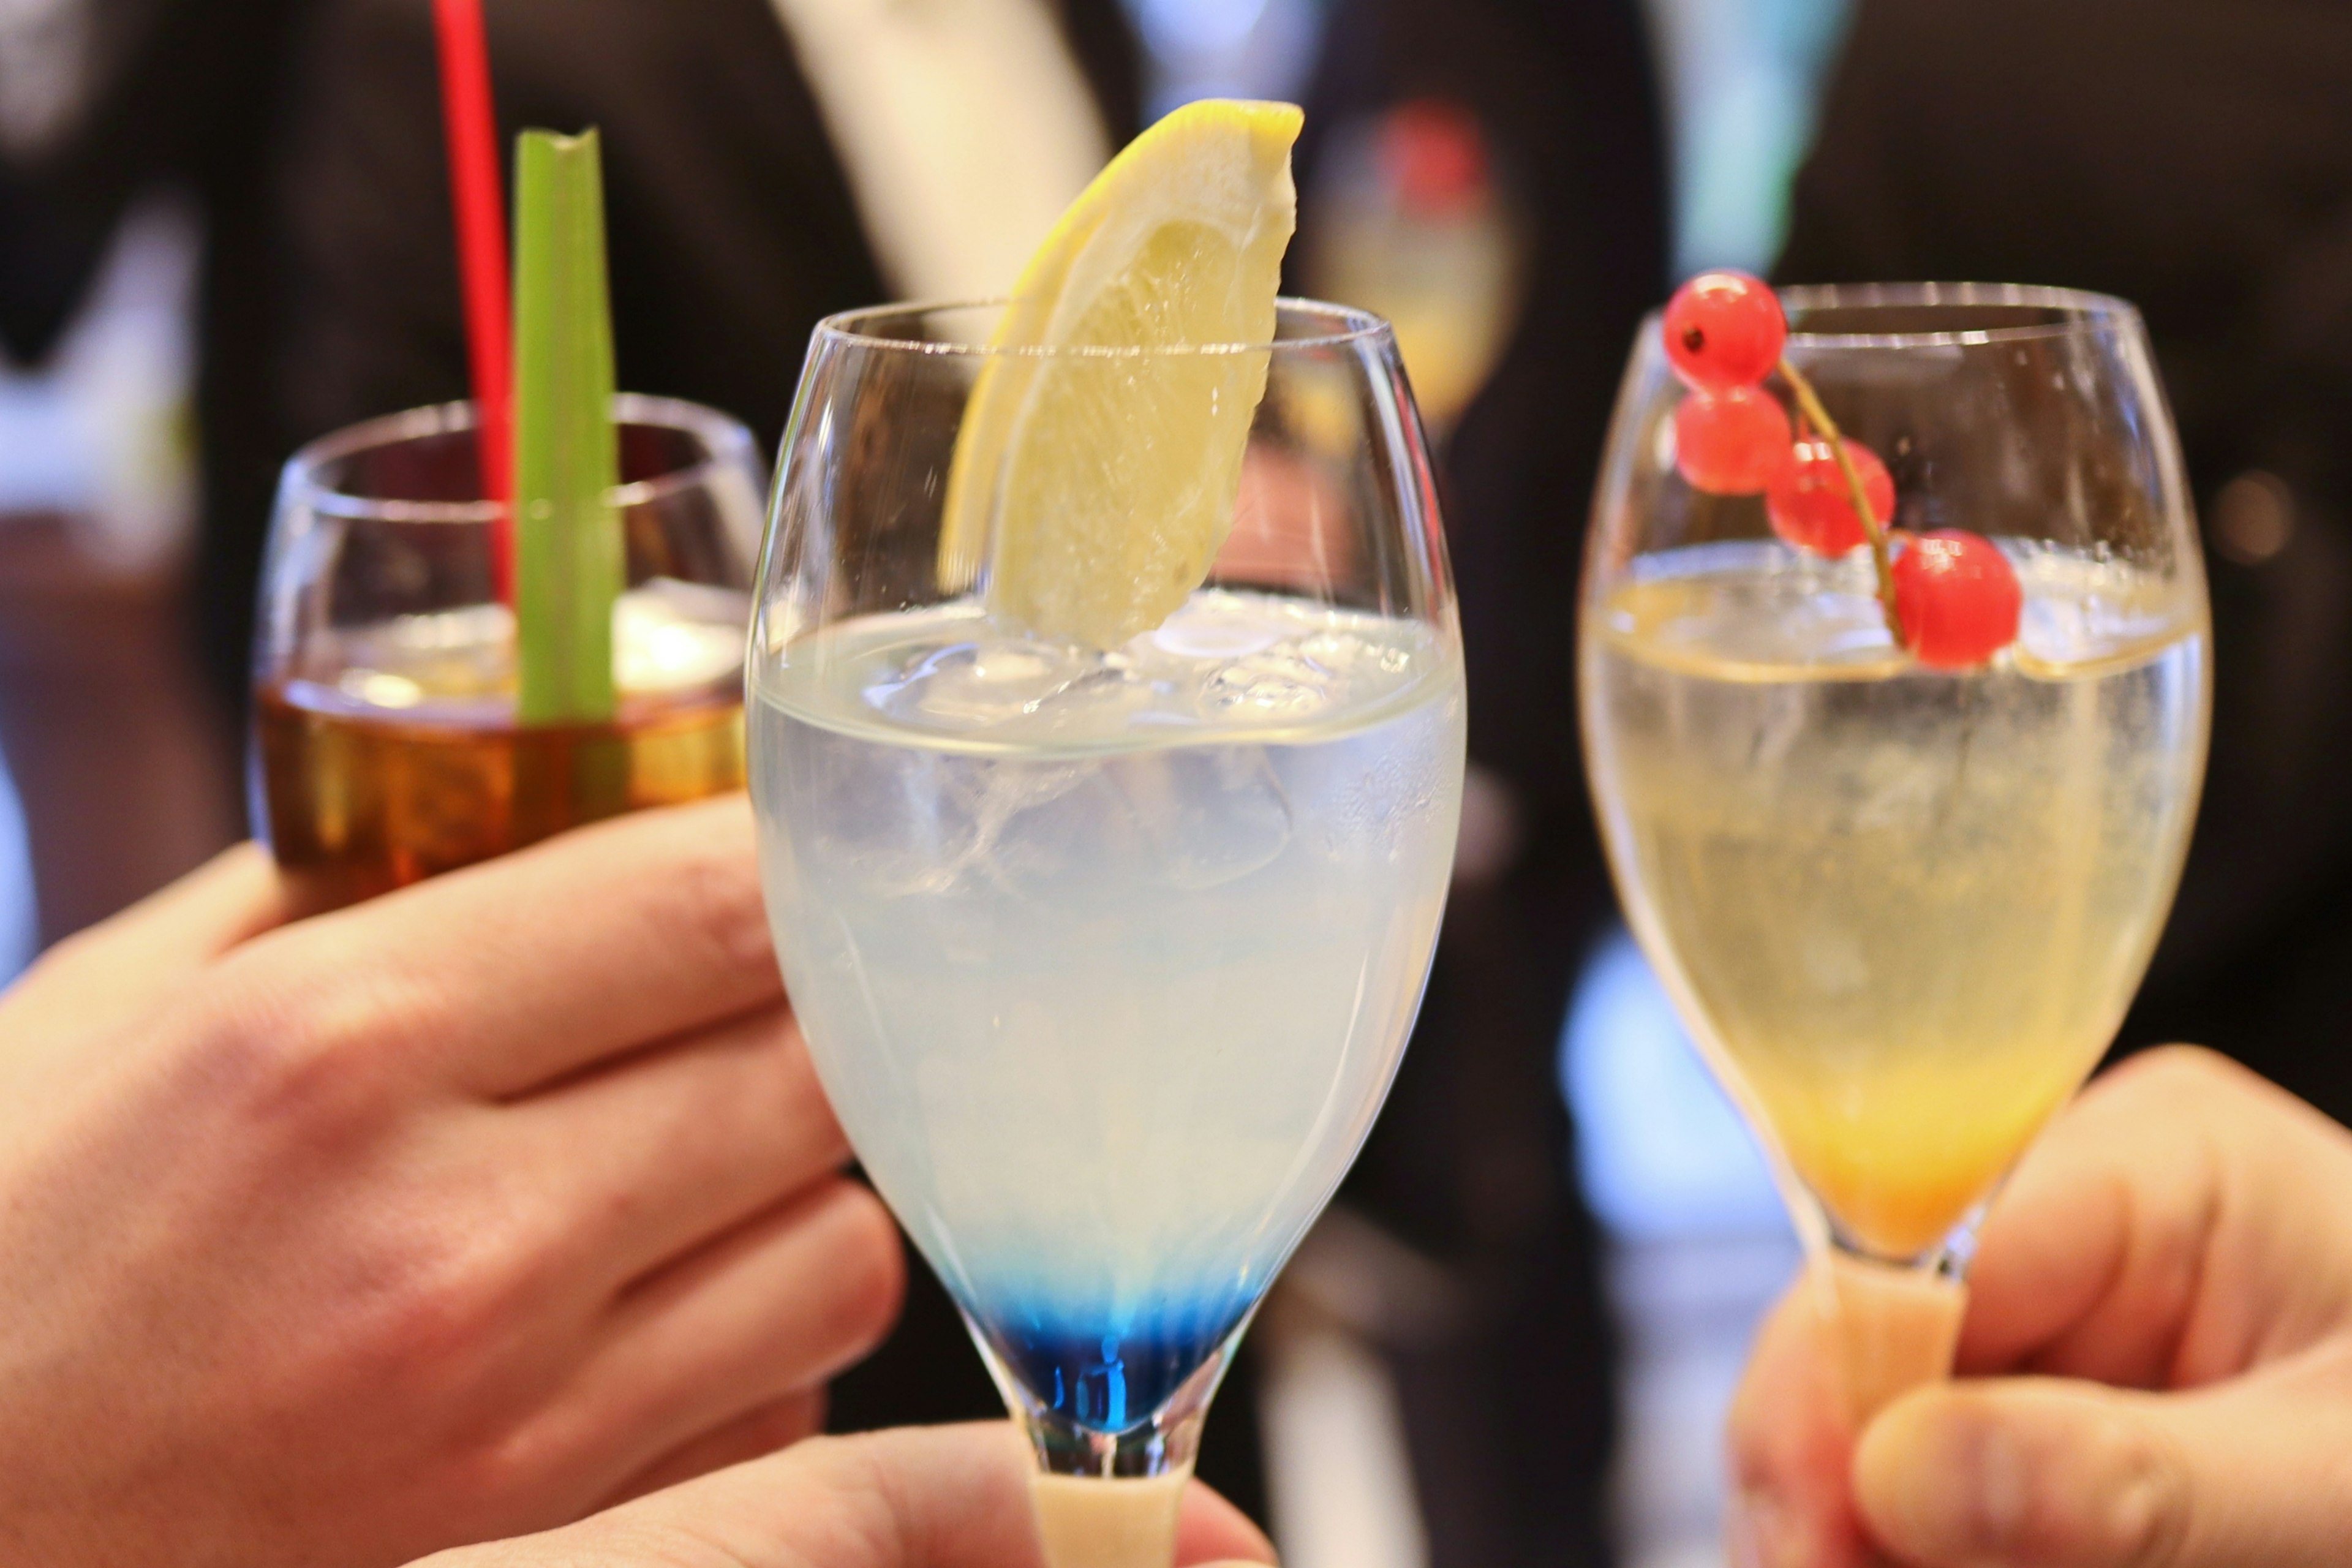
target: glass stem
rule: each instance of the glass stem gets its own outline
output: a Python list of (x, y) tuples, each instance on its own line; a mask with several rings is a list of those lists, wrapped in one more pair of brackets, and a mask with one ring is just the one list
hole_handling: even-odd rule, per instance
[(1153, 1420), (1122, 1433), (1108, 1434), (1086, 1428), (1025, 1397), (1014, 1400), (1016, 1420), (1031, 1441), (1039, 1467), (1032, 1480), (1032, 1494), (1046, 1568), (1170, 1568), (1174, 1560), (1179, 1507), (1192, 1473), (1207, 1407), (1205, 1395), (1186, 1407), (1182, 1390), (1175, 1403)]
[(1954, 1274), (1939, 1267), (1904, 1267), (1833, 1247), (1811, 1265), (1812, 1293), (1837, 1354), (1842, 1382), (1855, 1431), (1904, 1393), (1949, 1376), (1967, 1301), (1967, 1286)]
[(1238, 1327), (1148, 1420), (1119, 1432), (1108, 1432), (1084, 1425), (1039, 1398), (1023, 1384), (967, 1316), (973, 1337), (1017, 1424), (1029, 1441), (1037, 1464), (1031, 1492), (1047, 1568), (1171, 1568), (1174, 1559), (1179, 1505), (1193, 1468), (1206, 1413), (1247, 1324)]
[(1164, 1411), (1148, 1422), (1114, 1435), (1083, 1426), (1024, 1396), (1014, 1401), (1014, 1417), (1031, 1442), (1040, 1474), (1097, 1479), (1139, 1479), (1192, 1469), (1207, 1406), (1205, 1399), (1189, 1412)]
[(1044, 1473), (1032, 1478), (1032, 1494), (1045, 1568), (1171, 1568), (1175, 1557), (1181, 1500), (1191, 1476), (1189, 1465), (1182, 1470), (1145, 1477), (1106, 1479)]

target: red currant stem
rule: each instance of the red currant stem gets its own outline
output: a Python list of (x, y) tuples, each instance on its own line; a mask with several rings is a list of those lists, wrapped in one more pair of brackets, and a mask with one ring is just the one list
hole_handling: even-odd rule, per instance
[(1828, 442), (1849, 489), (1851, 500), (1869, 542), (1880, 599), (1888, 630), (1897, 647), (1907, 647), (1896, 607), (1888, 535), (1870, 503), (1864, 480), (1836, 426), (1822, 406), (1811, 382), (1784, 356), (1778, 364), (1780, 374), (1788, 383), (1798, 402), (1801, 420), (1811, 422)]

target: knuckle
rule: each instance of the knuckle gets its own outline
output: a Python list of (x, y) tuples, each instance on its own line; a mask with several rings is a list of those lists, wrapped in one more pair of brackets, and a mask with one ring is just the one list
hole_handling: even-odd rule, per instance
[(776, 966), (753, 856), (731, 836), (703, 832), (688, 834), (688, 851), (664, 889), (672, 920), (667, 924), (700, 950), (698, 955), (719, 967), (773, 973)]
[[(2195, 1189), (2150, 1200), (2144, 1195), (2134, 1203), (2135, 1222), (2124, 1263), (2126, 1278), (2118, 1288), (2138, 1300), (2158, 1303), (2171, 1321), (2184, 1321), (2192, 1310), (2205, 1270), (2215, 1217), (2211, 1203)], [(2138, 1367), (2133, 1380), (2158, 1384), (2179, 1370), (2158, 1362)]]
[(835, 1299), (835, 1318), (853, 1356), (864, 1354), (887, 1334), (902, 1306), (906, 1283), (906, 1262), (896, 1225), (881, 1202), (865, 1186), (844, 1179), (829, 1200), (838, 1210), (833, 1217), (838, 1242), (825, 1272), (827, 1287)]
[(396, 1105), (395, 1070), (417, 1036), (418, 1001), (402, 977), (364, 963), (287, 964), (231, 958), (200, 1006), (193, 1067), (229, 1094), (251, 1130), (299, 1142), (343, 1142), (378, 1129)]
[(560, 1414), (544, 1414), (489, 1429), (473, 1441), (461, 1445), (450, 1455), (441, 1479), (445, 1495), (468, 1514), (492, 1517), (511, 1516), (518, 1499), (543, 1497), (551, 1486), (579, 1469), (585, 1449), (583, 1436)]
[[(850, 1158), (851, 1149), (795, 1022), (786, 1014), (770, 1037), (772, 1070), (763, 1076), (764, 1089), (759, 1109), (764, 1143), (788, 1161), (792, 1173), (837, 1168)], [(793, 1137), (775, 1137), (774, 1129), (793, 1129)]]
[(2105, 1076), (2109, 1097), (2137, 1109), (2210, 1106), (2217, 1096), (2234, 1100), (2244, 1099), (2250, 1087), (2258, 1080), (2241, 1065), (2204, 1047), (2172, 1045), (2140, 1052), (2122, 1062)]
[(742, 1435), (748, 1457), (775, 1452), (823, 1432), (829, 1409), (829, 1394), (825, 1386), (820, 1385), (775, 1400), (745, 1422)]
[(330, 1288), (347, 1327), (342, 1339), (350, 1376), (362, 1385), (388, 1380), (404, 1387), (463, 1391), (491, 1373), (519, 1350), (540, 1296), (539, 1255), (514, 1224), (470, 1216), (460, 1224), (429, 1193), (376, 1217), (369, 1238), (351, 1246)]

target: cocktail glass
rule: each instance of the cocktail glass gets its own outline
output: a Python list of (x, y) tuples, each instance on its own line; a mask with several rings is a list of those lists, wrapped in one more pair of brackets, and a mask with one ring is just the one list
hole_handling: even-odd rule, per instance
[(1623, 386), (1594, 513), (1580, 610), (1582, 718), (1591, 780), (1627, 915), (1690, 1030), (1773, 1154), (1791, 1212), (1810, 1249), (1855, 1416), (1949, 1369), (1976, 1224), (2000, 1180), (2107, 1049), (2164, 925), (2191, 828), (2209, 730), (2206, 585), (2176, 440), (2137, 311), (2121, 300), (2043, 288), (1915, 285), (1790, 289), (1786, 353), (1839, 427), (1883, 457), (1896, 481), (1898, 530), (1964, 529), (1995, 540), (2024, 589), (2019, 637), (1984, 667), (1926, 669), (1890, 634), (1866, 547), (1831, 560), (1779, 542), (1760, 498), (1705, 496), (1676, 476), (1673, 411), (1685, 395), (1670, 371), (1655, 318), (1643, 330)]
[[(782, 460), (750, 657), (751, 773), (771, 917), (784, 973), (820, 1074), (864, 1166), (950, 1292), (1037, 1458), (1039, 1521), (1056, 1568), (1165, 1568), (1204, 1412), (1251, 1312), (1353, 1158), (1391, 1081), (1425, 979), (1452, 865), (1465, 750), (1460, 640), (1422, 435), (1386, 324), (1359, 311), (1285, 300), (1274, 343), (1154, 350), (987, 348), (998, 308), (889, 308), (834, 318), (817, 330)], [(1007, 359), (1066, 399), (1094, 378), (1109, 412), (1231, 395), (1255, 358), (1265, 376), (1232, 526), (1206, 584), (1163, 625), (1108, 653), (1051, 644), (997, 623), (942, 545), (942, 501), (974, 379)], [(1138, 450), (1160, 428), (1150, 416), (1132, 416)]]
[(493, 591), (493, 525), (500, 504), (482, 499), (473, 405), (462, 403), (415, 410), (352, 426), (309, 445), (287, 465), (264, 570), (257, 651), (251, 807), (282, 865), (341, 902), (490, 858), (597, 818), (740, 788), (744, 780), (740, 666), (764, 474), (747, 430), (721, 414), (685, 402), (626, 395), (614, 404), (623, 482), (611, 497), (625, 541), (627, 587), (614, 611), (615, 714), (604, 723), (525, 725), (516, 716), (515, 619)]

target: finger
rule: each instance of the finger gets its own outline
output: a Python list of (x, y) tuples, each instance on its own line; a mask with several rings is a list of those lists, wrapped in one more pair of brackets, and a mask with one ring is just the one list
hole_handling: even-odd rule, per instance
[[(614, 1502), (633, 1499), (745, 1461), (774, 1453), (815, 1433), (823, 1424), (824, 1396), (819, 1392), (787, 1397), (694, 1443), (657, 1464), (615, 1496)], [(1234, 1568), (1240, 1564), (1275, 1563), (1276, 1558), (1271, 1542), (1244, 1513), (1204, 1483), (1189, 1484), (1180, 1503), (1176, 1568)]]
[(757, 1408), (673, 1450), (622, 1485), (599, 1506), (599, 1510), (742, 1463), (777, 1452), (820, 1432), (827, 1402), (823, 1389), (811, 1389), (792, 1394)]
[(333, 1006), (365, 1008), (371, 1037), (459, 1092), (508, 1100), (618, 1053), (770, 1004), (782, 994), (761, 908), (748, 805), (741, 797), (639, 814), (568, 834), (530, 849), (278, 931), (236, 954), (248, 986), (299, 1009), (310, 989), (331, 988)]
[(579, 1274), (614, 1290), (660, 1264), (679, 1258), (814, 1183), (846, 1162), (848, 1151), (791, 1015), (777, 1005), (521, 1101), (503, 1114), (502, 1135), (515, 1142), (514, 1165), (541, 1173), (541, 1185), (561, 1251), (582, 1261)]
[(1853, 1437), (1835, 1370), (1828, 1331), (1811, 1285), (1801, 1279), (1780, 1301), (1760, 1330), (1731, 1411), (1727, 1436), (1736, 1492), (1727, 1518), (1729, 1560), (1738, 1568), (1863, 1568), (1871, 1561), (1849, 1499), (1848, 1474)]
[[(896, 1430), (801, 1442), (785, 1451), (658, 1492), (561, 1531), (529, 1539), (444, 1553), (415, 1568), (641, 1568), (653, 1562), (677, 1568), (1045, 1568), (1027, 1491), (1032, 1465), (1027, 1444), (1005, 1423)], [(1231, 1551), (1238, 1563), (1272, 1562), (1263, 1540), (1205, 1488), (1193, 1482), (1185, 1500), (1179, 1563), (1202, 1568), (1207, 1551)]]
[(2291, 1354), (2335, 1327), (2352, 1281), (2323, 1262), (2336, 1254), (2307, 1228), (2319, 1217), (2296, 1191), (2340, 1190), (2352, 1176), (2352, 1148), (2342, 1131), (2239, 1067), (2206, 1052), (2176, 1047), (2138, 1058), (2098, 1080), (2028, 1158), (1988, 1219), (1971, 1276), (1971, 1305), (1958, 1359), (1963, 1373), (2039, 1371), (2137, 1387), (2191, 1386), (2235, 1373), (2261, 1354)]
[(1189, 1485), (1180, 1506), (1177, 1553), (1177, 1568), (1229, 1568), (1237, 1563), (1274, 1563), (1277, 1559), (1270, 1541), (1243, 1511), (1206, 1485), (1196, 1481)]
[(2352, 1562), (2352, 1478), (2341, 1458), (2352, 1449), (2352, 1357), (2339, 1345), (2241, 1382), (2197, 1393), (2157, 1395), (2044, 1378), (1950, 1385), (1918, 1392), (1894, 1406), (1866, 1433), (1854, 1459), (1854, 1489), (1873, 1532), (1905, 1562), (1945, 1568), (2315, 1568)]
[(602, 1454), (605, 1491), (685, 1442), (788, 1394), (814, 1387), (871, 1350), (888, 1331), (904, 1289), (904, 1261), (896, 1229), (877, 1198), (856, 1183), (834, 1177), (785, 1207), (765, 1215), (630, 1291), (613, 1310), (600, 1347), (568, 1400), (576, 1452)]
[(222, 954), (298, 913), (291, 894), (267, 851), (248, 842), (229, 849), (172, 885), (49, 950), (10, 994), (6, 1005), (9, 1027), (26, 1038), (62, 1037), (87, 1038), (148, 1009), (158, 997)]
[(775, 1455), (675, 1487), (546, 1535), (435, 1556), (414, 1568), (641, 1568), (651, 1562), (676, 1568), (1043, 1568), (1026, 1492), (1027, 1445), (1004, 1423), (910, 1429), (804, 1441)]
[[(1023, 1441), (1004, 1423), (957, 1427), (905, 1430), (814, 1441), (787, 1452), (803, 1492), (833, 1500), (818, 1516), (794, 1520), (763, 1507), (727, 1538), (742, 1544), (746, 1568), (770, 1568), (797, 1547), (825, 1568), (1039, 1568), (1039, 1548), (1026, 1489), (1031, 1462)], [(756, 1464), (714, 1479), (714, 1489), (727, 1479), (751, 1477), (761, 1468)], [(728, 1498), (747, 1517), (753, 1500), (729, 1488)]]

